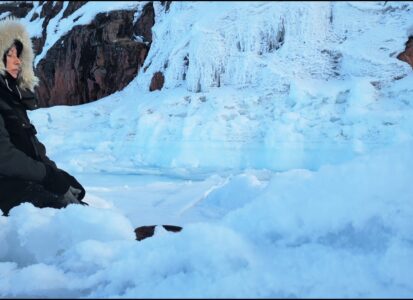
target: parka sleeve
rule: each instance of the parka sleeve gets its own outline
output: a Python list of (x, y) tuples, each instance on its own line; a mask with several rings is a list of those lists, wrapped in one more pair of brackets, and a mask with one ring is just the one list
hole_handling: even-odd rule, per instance
[(55, 162), (48, 157), (46, 153), (46, 148), (43, 143), (42, 143), (38, 140), (36, 136), (34, 136), (35, 141), (36, 145), (39, 150), (42, 161), (47, 164), (50, 165), (56, 169), (58, 169), (58, 168)]
[(20, 179), (25, 180), (29, 180), (39, 182), (43, 180), (46, 174), (46, 170), (45, 165), (41, 162), (35, 160), (28, 156), (23, 152), (18, 149), (11, 143), (8, 131), (6, 130), (3, 118), (0, 115), (0, 177), (11, 177)]

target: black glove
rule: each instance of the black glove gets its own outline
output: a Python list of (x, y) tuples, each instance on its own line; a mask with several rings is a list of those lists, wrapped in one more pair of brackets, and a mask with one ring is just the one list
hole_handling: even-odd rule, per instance
[(65, 174), (64, 175), (66, 179), (72, 187), (73, 187), (80, 190), (81, 191), (78, 196), (77, 198), (78, 200), (82, 200), (85, 196), (86, 191), (85, 190), (81, 184), (77, 181), (75, 177), (72, 176), (68, 173), (63, 170), (60, 170), (59, 168), (59, 172), (63, 174)]
[(41, 184), (45, 187), (44, 188), (53, 193), (60, 196), (63, 195), (68, 191), (71, 184), (70, 183), (67, 179), (65, 175), (57, 170), (51, 166), (47, 164), (45, 164), (46, 171), (46, 175)]

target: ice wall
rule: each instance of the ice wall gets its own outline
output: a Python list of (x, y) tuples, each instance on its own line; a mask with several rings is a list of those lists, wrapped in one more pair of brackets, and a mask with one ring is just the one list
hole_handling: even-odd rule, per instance
[[(73, 133), (83, 149), (99, 154), (101, 159), (90, 159), (90, 153), (73, 149), (76, 158), (69, 161), (63, 153), (64, 142), (57, 139), (53, 130), (58, 129), (57, 114), (52, 124), (46, 117), (39, 117), (38, 123), (51, 130), (41, 134), (49, 145), (54, 145), (53, 154), (72, 168), (114, 171), (118, 169), (135, 171), (141, 168), (186, 170), (264, 168), (279, 170), (298, 168), (315, 169), (324, 164), (340, 162), (362, 153), (411, 138), (412, 134), (413, 77), (411, 67), (395, 58), (403, 49), (412, 26), (413, 8), (410, 2), (255, 2), (173, 2), (168, 10), (158, 2), (154, 2), (156, 17), (151, 48), (141, 73), (122, 91), (98, 102), (73, 110), (77, 120), (76, 129), (68, 126), (68, 134), (77, 131), (80, 123), (87, 131)], [(159, 71), (165, 75), (165, 84), (161, 91), (148, 92), (153, 74)], [(72, 115), (71, 108), (58, 115)]]

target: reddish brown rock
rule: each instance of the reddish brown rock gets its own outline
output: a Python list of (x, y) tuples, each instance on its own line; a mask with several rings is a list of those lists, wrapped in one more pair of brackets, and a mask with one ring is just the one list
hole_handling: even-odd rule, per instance
[(32, 37), (31, 40), (32, 38), (33, 51), (35, 56), (41, 53), (43, 46), (45, 42), (45, 39), (42, 37)]
[[(93, 22), (89, 25), (76, 26), (67, 34), (51, 47), (45, 57), (39, 62), (35, 71), (40, 80), (40, 84), (36, 91), (41, 106), (52, 106), (58, 104), (74, 105), (93, 101), (122, 89), (136, 76), (146, 57), (152, 41), (152, 27), (155, 21), (155, 15), (152, 2), (148, 2), (143, 9), (140, 18), (134, 23), (135, 11), (115, 11), (98, 14)], [(44, 18), (42, 25), (42, 36), (32, 38), (35, 56), (41, 53), (47, 37), (47, 28), (49, 21), (62, 11), (64, 5), (63, 1), (39, 1), (40, 8), (38, 13), (34, 13), (31, 20)], [(13, 2), (0, 3), (0, 13), (7, 12), (18, 18), (25, 17), (33, 7), (33, 2), (17, 1)], [(63, 18), (68, 17), (88, 1), (70, 1), (63, 13)]]
[(94, 101), (124, 88), (137, 74), (145, 59), (149, 49), (149, 43), (134, 40), (136, 35), (144, 36), (151, 41), (151, 29), (154, 23), (154, 12), (152, 2), (146, 5), (138, 22), (143, 18), (145, 22), (141, 21), (136, 29), (133, 23), (135, 11), (131, 10), (121, 10), (98, 14), (89, 25), (76, 26), (66, 35), (56, 42), (46, 55), (37, 65), (36, 74), (40, 80), (40, 84), (36, 91), (40, 106), (45, 107), (61, 104), (74, 105)]
[(150, 91), (161, 90), (164, 84), (164, 76), (162, 72), (158, 72), (154, 73), (152, 78), (151, 81), (149, 89)]
[[(155, 16), (154, 9), (152, 3), (149, 3), (151, 4), (145, 6), (142, 11), (141, 16), (137, 21), (134, 26), (134, 31), (135, 35), (139, 37), (143, 37), (143, 42), (148, 43), (149, 47), (152, 42), (152, 27), (155, 22)], [(152, 26), (148, 26), (148, 24), (152, 24)]]
[(407, 63), (413, 68), (413, 36), (410, 36), (408, 40), (405, 45), (406, 45), (405, 51), (401, 53), (397, 56), (397, 58)]

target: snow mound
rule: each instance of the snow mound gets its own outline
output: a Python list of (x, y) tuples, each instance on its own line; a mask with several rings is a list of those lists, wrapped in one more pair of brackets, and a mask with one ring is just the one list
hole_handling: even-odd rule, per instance
[(208, 209), (212, 216), (209, 221), (186, 224), (181, 233), (170, 233), (159, 227), (154, 237), (138, 242), (134, 240), (133, 228), (128, 220), (112, 209), (72, 206), (60, 210), (35, 208), (27, 203), (12, 210), (9, 218), (1, 217), (0, 236), (3, 242), (0, 254), (0, 295), (22, 297), (28, 296), (125, 297), (354, 297), (410, 297), (413, 293), (410, 275), (413, 264), (413, 246), (411, 235), (413, 228), (413, 188), (411, 184), (413, 165), (412, 153), (413, 145), (411, 141), (358, 158), (345, 164), (325, 166), (316, 172), (300, 169), (273, 174), (268, 178), (261, 179), (250, 172), (229, 177), (224, 181), (206, 190), (202, 199), (192, 210)]

